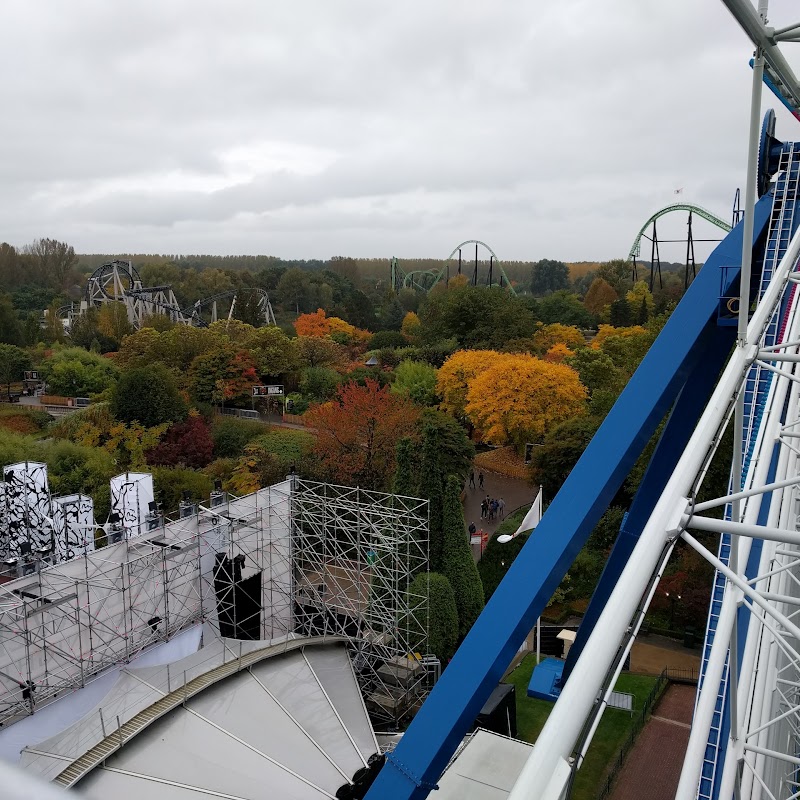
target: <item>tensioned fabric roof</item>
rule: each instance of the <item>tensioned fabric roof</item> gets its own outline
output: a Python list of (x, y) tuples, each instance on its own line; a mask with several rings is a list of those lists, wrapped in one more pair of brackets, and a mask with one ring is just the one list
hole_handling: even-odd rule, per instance
[[(338, 644), (311, 645), (306, 641), (302, 647), (267, 657), (209, 686), (153, 721), (76, 784), (78, 792), (88, 798), (123, 800), (185, 800), (214, 797), (242, 800), (270, 797), (292, 800), (331, 798), (378, 749), (346, 649)], [(117, 710), (130, 719), (160, 701), (182, 684), (183, 670), (188, 668), (187, 680), (204, 665), (221, 660), (215, 650), (235, 655), (240, 642), (219, 641), (172, 665), (168, 679), (165, 666), (126, 670), (104, 701), (106, 734), (113, 740)], [(87, 744), (98, 736), (99, 715), (96, 710), (59, 736), (24, 751), (22, 764), (52, 780)], [(255, 654), (269, 642), (246, 642), (242, 649)]]

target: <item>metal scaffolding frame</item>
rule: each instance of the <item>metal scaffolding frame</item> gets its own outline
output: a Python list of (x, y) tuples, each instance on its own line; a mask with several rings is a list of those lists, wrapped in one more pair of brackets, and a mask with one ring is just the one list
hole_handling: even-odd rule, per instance
[(424, 597), (410, 593), (414, 576), (428, 569), (429, 525), (427, 500), (296, 479), (292, 499), (295, 599), (295, 631), (308, 635), (347, 636), (355, 649), (354, 664), (367, 705), (376, 722), (396, 724), (423, 699), (430, 682), (429, 659), (423, 658), (429, 611)]
[(425, 659), (406, 657), (421, 650), (428, 621), (418, 619), (424, 598), (410, 596), (408, 589), (413, 573), (427, 569), (428, 533), (427, 501), (291, 479), (240, 498), (215, 491), (205, 504), (182, 503), (176, 520), (149, 514), (142, 535), (126, 528), (117, 532), (121, 541), (0, 585), (0, 725), (28, 715), (66, 690), (82, 687), (109, 666), (130, 661), (150, 645), (168, 640), (189, 627), (205, 622), (216, 637), (279, 640), (303, 631), (345, 636), (355, 652), (361, 683), (379, 719), (394, 719), (422, 699), (426, 686)]

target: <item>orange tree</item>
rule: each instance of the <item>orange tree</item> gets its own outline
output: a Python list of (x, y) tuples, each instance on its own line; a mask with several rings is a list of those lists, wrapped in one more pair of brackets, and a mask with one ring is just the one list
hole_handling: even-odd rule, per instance
[(417, 440), (421, 412), (411, 402), (390, 392), (388, 387), (381, 387), (375, 379), (367, 378), (363, 386), (352, 382), (341, 387), (333, 400), (310, 410), (305, 416), (306, 424), (318, 432), (315, 452), (325, 470), (332, 480), (369, 489), (385, 490), (390, 485), (395, 466), (395, 454), (398, 441), (405, 435)]
[(467, 391), (465, 411), (471, 422), (481, 430), (486, 441), (497, 445), (512, 444), (520, 447), (526, 443), (539, 441), (551, 427), (570, 418), (585, 413), (587, 390), (581, 383), (577, 372), (565, 364), (550, 363), (525, 354), (506, 354), (471, 380)]

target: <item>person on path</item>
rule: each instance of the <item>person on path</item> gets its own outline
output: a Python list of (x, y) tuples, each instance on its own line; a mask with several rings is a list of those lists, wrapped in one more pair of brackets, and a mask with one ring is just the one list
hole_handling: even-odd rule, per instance
[(492, 499), (490, 505), (490, 516), (492, 520), (496, 518), (499, 506), (497, 499)]
[(475, 473), (473, 468), (470, 472), (469, 479), (469, 487), (474, 489), (475, 487)]
[(482, 471), (481, 472), (480, 470), (478, 479), (479, 481), (479, 488), (482, 489), (484, 488), (484, 475)]
[(502, 520), (505, 518), (505, 502), (501, 496), (497, 502), (498, 504), (499, 519)]
[(469, 533), (470, 539), (476, 534), (477, 530), (476, 526), (474, 522), (471, 522), (468, 529)]
[(481, 508), (481, 519), (485, 519), (487, 516), (488, 511), (488, 507), (487, 500), (485, 499), (483, 500), (482, 500), (480, 508)]

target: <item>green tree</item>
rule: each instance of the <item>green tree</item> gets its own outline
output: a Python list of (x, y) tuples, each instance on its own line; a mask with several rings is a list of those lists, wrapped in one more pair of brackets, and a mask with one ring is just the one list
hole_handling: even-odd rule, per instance
[(569, 269), (565, 263), (549, 259), (543, 259), (533, 264), (531, 272), (531, 282), (530, 286), (532, 294), (539, 296), (550, 294), (556, 291), (569, 289)]
[(429, 503), (429, 558), (431, 570), (437, 572), (442, 571), (443, 548), (443, 513), (444, 491), (442, 474), (439, 461), (439, 438), (435, 428), (427, 424), (423, 429), (422, 455), (420, 469), (419, 492), (421, 497), (428, 499)]
[(542, 485), (545, 497), (554, 497), (580, 457), (599, 426), (601, 418), (583, 416), (568, 420), (548, 432), (541, 446), (533, 448), (531, 468), (531, 476), (533, 481)]
[(5, 343), (15, 345), (19, 345), (23, 344), (23, 334), (19, 317), (13, 306), (11, 296), (7, 294), (0, 294), (0, 343)]
[(414, 455), (415, 450), (413, 441), (408, 437), (403, 437), (398, 442), (396, 449), (396, 464), (392, 490), (396, 494), (406, 496), (415, 496), (417, 484), (415, 480), (416, 470)]
[(456, 475), (464, 483), (471, 468), (475, 455), (475, 448), (463, 427), (451, 416), (437, 409), (428, 408), (423, 411), (422, 420), (423, 428), (427, 427), (431, 429), (435, 437), (439, 468), (443, 476)]
[(611, 285), (618, 295), (622, 296), (631, 288), (632, 282), (632, 263), (624, 259), (615, 259), (608, 262), (601, 263), (596, 271), (597, 277), (601, 278)]
[[(420, 334), (425, 343), (435, 343), (453, 337), (462, 348), (478, 349), (487, 348), (500, 348), (509, 340), (533, 336), (536, 321), (526, 301), (496, 288), (462, 286), (429, 293), (419, 312), (421, 325)], [(586, 310), (578, 303), (585, 316)]]
[(333, 397), (342, 381), (341, 377), (337, 371), (329, 367), (319, 366), (321, 367), (308, 367), (302, 370), (300, 378), (300, 390), (304, 397), (317, 401), (324, 401)]
[(419, 405), (426, 406), (431, 406), (437, 403), (436, 389), (437, 373), (436, 369), (424, 362), (408, 360), (403, 360), (395, 370), (395, 378), (391, 388), (392, 392), (408, 398)]
[(564, 325), (573, 325), (580, 328), (586, 328), (593, 327), (595, 322), (593, 315), (587, 310), (576, 295), (570, 292), (559, 290), (541, 299), (537, 305), (537, 314), (541, 322), (546, 324), (560, 323)]
[(106, 358), (78, 347), (70, 347), (57, 352), (41, 366), (50, 391), (54, 394), (75, 397), (98, 395), (112, 387), (118, 379), (119, 371), (113, 362)]
[(442, 572), (453, 587), (459, 621), (459, 634), (462, 639), (469, 631), (484, 607), (483, 589), (477, 567), (474, 561), (467, 537), (461, 500), (462, 483), (454, 476), (450, 476), (447, 481), (444, 495)]
[(62, 289), (77, 260), (73, 247), (65, 243), (50, 238), (41, 238), (22, 249), (31, 262), (35, 275), (40, 281), (57, 289)]
[(621, 298), (610, 304), (609, 320), (611, 325), (615, 327), (627, 327), (633, 325), (633, 315), (629, 304), (626, 299)]
[(292, 268), (282, 274), (277, 284), (277, 294), (284, 309), (293, 311), (298, 315), (308, 309), (307, 301), (310, 290), (308, 275), (300, 269)]
[(435, 654), (444, 665), (450, 660), (455, 652), (458, 639), (459, 627), (458, 612), (453, 588), (445, 576), (432, 572), (418, 574), (409, 587), (408, 600), (411, 616), (408, 627), (412, 643), (417, 639), (424, 639), (425, 652)]
[(152, 427), (165, 423), (185, 420), (188, 412), (187, 405), (179, 392), (174, 378), (171, 372), (161, 364), (156, 363), (148, 367), (135, 368), (123, 373), (111, 393), (110, 409), (115, 418), (128, 423), (137, 421), (146, 427)]
[(11, 383), (22, 380), (24, 371), (31, 368), (31, 360), (29, 355), (23, 350), (15, 345), (7, 344), (0, 344), (0, 385), (5, 383), (8, 397), (11, 398)]
[(257, 362), (259, 374), (268, 378), (279, 379), (296, 367), (297, 357), (290, 340), (280, 328), (271, 325), (255, 329), (242, 343), (251, 353)]

